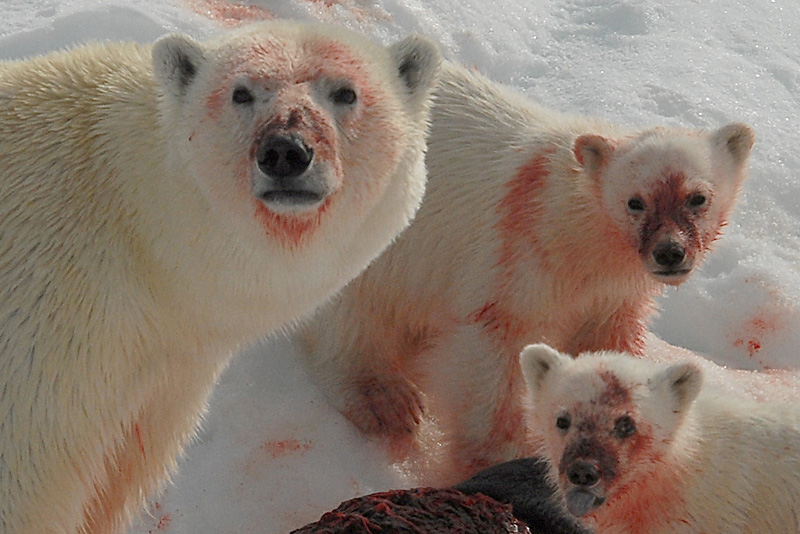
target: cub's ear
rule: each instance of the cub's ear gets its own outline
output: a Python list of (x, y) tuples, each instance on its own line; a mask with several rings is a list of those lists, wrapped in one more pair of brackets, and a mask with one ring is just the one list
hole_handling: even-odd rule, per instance
[(713, 132), (712, 137), (714, 146), (726, 151), (731, 157), (736, 167), (739, 167), (745, 163), (750, 153), (755, 141), (755, 135), (752, 129), (748, 125), (741, 123), (731, 123), (720, 128)]
[(582, 166), (592, 175), (606, 167), (609, 163), (615, 149), (615, 145), (608, 139), (600, 135), (592, 134), (579, 135), (574, 144), (574, 154), (578, 163)]
[(557, 366), (561, 365), (568, 357), (563, 355), (548, 345), (543, 343), (539, 343), (526, 346), (520, 354), (520, 363), (523, 375), (528, 385), (529, 390), (534, 394), (539, 390), (544, 379), (549, 372)]
[(169, 94), (178, 99), (182, 98), (186, 93), (188, 87), (194, 80), (200, 66), (204, 60), (204, 46), (190, 37), (182, 34), (171, 34), (158, 39), (154, 44), (152, 53), (154, 76), (158, 85), (164, 90), (165, 94)]
[(694, 364), (688, 362), (670, 366), (656, 374), (649, 382), (651, 390), (658, 392), (665, 399), (671, 399), (674, 413), (684, 412), (696, 398), (702, 386), (703, 376), (702, 370)]
[(437, 77), (441, 62), (441, 57), (438, 46), (431, 40), (421, 36), (415, 35), (402, 40), (390, 46), (389, 51), (394, 60), (398, 75), (408, 92), (412, 104), (417, 105), (428, 97), (431, 92)]

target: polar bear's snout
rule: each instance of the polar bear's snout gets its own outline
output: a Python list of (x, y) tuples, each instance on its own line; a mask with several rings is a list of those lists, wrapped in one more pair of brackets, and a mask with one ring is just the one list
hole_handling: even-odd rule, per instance
[(589, 487), (597, 484), (600, 479), (600, 474), (598, 469), (593, 463), (583, 459), (579, 459), (572, 463), (567, 470), (567, 478), (572, 484)]
[(672, 240), (667, 240), (657, 245), (653, 251), (653, 258), (657, 264), (666, 268), (674, 269), (683, 264), (686, 257), (686, 249), (679, 243)]
[(693, 255), (689, 253), (686, 246), (673, 239), (666, 239), (655, 246), (648, 261), (649, 267), (652, 273), (664, 282), (673, 285), (677, 285), (687, 278), (693, 268)]
[(652, 246), (650, 252), (643, 252), (645, 264), (650, 272), (657, 278), (664, 283), (672, 285), (680, 285), (691, 273), (695, 264), (695, 259), (702, 246), (696, 237), (700, 231), (698, 225), (694, 224), (684, 230), (680, 229), (667, 230), (660, 232), (658, 238)]
[(296, 134), (270, 133), (262, 139), (256, 155), (256, 164), (259, 171), (253, 185), (253, 195), (271, 206), (294, 207), (304, 207), (317, 204), (325, 199), (332, 191), (324, 170), (315, 165), (315, 151), (305, 143), (301, 136)]
[(258, 153), (258, 166), (263, 173), (280, 181), (290, 180), (303, 174), (311, 165), (313, 158), (313, 150), (304, 143), (302, 139), (296, 136), (270, 135), (263, 141)]

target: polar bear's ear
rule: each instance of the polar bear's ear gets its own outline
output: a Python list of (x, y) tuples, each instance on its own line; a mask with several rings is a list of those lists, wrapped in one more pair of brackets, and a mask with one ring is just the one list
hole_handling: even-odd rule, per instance
[(204, 49), (202, 45), (190, 37), (182, 34), (172, 34), (163, 37), (156, 41), (153, 47), (152, 55), (155, 80), (163, 89), (178, 98), (185, 95), (187, 88), (194, 80), (199, 67), (204, 59)]
[(574, 144), (574, 154), (578, 163), (586, 169), (591, 174), (603, 169), (610, 161), (614, 151), (614, 144), (609, 140), (601, 135), (591, 134), (579, 135)]
[(673, 402), (673, 411), (677, 413), (684, 412), (697, 396), (701, 388), (703, 380), (702, 370), (693, 363), (688, 362), (672, 365), (661, 371), (650, 381), (651, 390), (660, 391), (663, 396), (665, 390), (667, 395)]
[(561, 365), (563, 361), (566, 357), (548, 345), (543, 343), (539, 343), (526, 346), (520, 354), (520, 363), (524, 377), (531, 392), (535, 393), (539, 390), (543, 380), (550, 371), (557, 366)]
[(390, 46), (389, 51), (395, 62), (397, 73), (407, 90), (414, 105), (427, 98), (433, 87), (441, 62), (441, 57), (438, 46), (430, 39), (418, 35), (406, 38)]
[(752, 129), (748, 125), (741, 123), (732, 123), (718, 129), (712, 135), (714, 146), (724, 149), (732, 158), (735, 166), (739, 167), (746, 161), (749, 155), (755, 141), (755, 135)]

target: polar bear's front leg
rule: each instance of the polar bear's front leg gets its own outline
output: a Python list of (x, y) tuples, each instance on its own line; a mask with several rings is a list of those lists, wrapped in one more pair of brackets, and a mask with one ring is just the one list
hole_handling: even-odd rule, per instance
[(350, 376), (344, 377), (340, 387), (343, 399), (342, 413), (357, 427), (366, 434), (381, 436), (392, 439), (412, 437), (416, 431), (424, 409), (423, 397), (418, 387), (406, 377), (399, 366), (393, 365), (380, 370), (370, 366), (352, 370)]
[[(445, 438), (452, 447), (446, 471), (456, 481), (468, 477), (489, 466), (533, 453), (533, 440), (526, 424), (527, 397), (518, 359), (519, 352), (511, 343), (501, 347), (496, 338), (480, 324), (461, 324), (449, 335), (442, 338), (435, 348), (435, 356), (427, 360), (429, 382), (424, 389), (430, 393), (430, 402), (435, 416), (439, 419)], [(425, 354), (419, 360), (425, 362)]]
[(345, 296), (329, 305), (328, 309), (316, 316), (300, 336), (308, 369), (330, 404), (361, 431), (369, 435), (407, 442), (414, 437), (423, 412), (423, 396), (420, 390), (406, 374), (406, 364), (419, 352), (415, 345), (398, 331), (400, 320), (390, 321), (375, 313), (367, 313), (355, 302)]
[[(174, 367), (163, 375), (180, 379), (161, 381), (148, 391), (145, 404), (135, 412), (130, 423), (125, 425), (115, 448), (106, 451), (102, 469), (96, 478), (93, 498), (85, 504), (82, 531), (88, 534), (103, 534), (122, 531), (144, 503), (144, 497), (157, 495), (177, 467), (177, 461), (197, 430), (207, 407), (207, 401), (214, 382), (225, 365), (206, 358), (198, 352), (188, 350), (188, 354), (171, 353), (168, 357)], [(191, 372), (177, 372), (178, 368), (191, 369)]]

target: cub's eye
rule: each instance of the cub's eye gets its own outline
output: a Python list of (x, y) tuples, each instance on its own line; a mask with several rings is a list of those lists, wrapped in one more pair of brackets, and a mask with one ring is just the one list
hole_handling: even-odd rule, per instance
[(627, 205), (630, 212), (636, 213), (640, 213), (645, 211), (645, 206), (644, 202), (641, 198), (637, 197), (633, 197), (628, 200)]
[(626, 438), (632, 435), (636, 432), (636, 427), (634, 422), (630, 416), (624, 415), (616, 420), (614, 428), (613, 433), (616, 437), (621, 439)]
[(561, 415), (556, 420), (556, 427), (562, 431), (566, 432), (571, 425), (571, 420), (569, 415)]
[(357, 100), (357, 96), (356, 92), (352, 89), (348, 87), (343, 87), (331, 92), (330, 97), (333, 102), (338, 105), (350, 105), (354, 104)]
[(707, 200), (706, 196), (700, 193), (697, 193), (690, 196), (687, 202), (690, 207), (697, 208), (702, 206), (706, 204)]
[(238, 86), (233, 91), (231, 99), (233, 103), (238, 104), (250, 104), (254, 101), (254, 97), (252, 93), (247, 88), (242, 86)]

